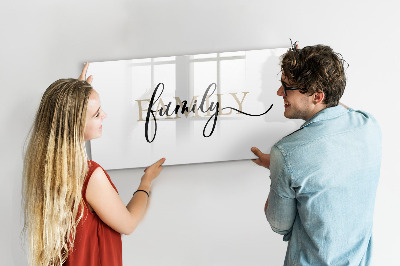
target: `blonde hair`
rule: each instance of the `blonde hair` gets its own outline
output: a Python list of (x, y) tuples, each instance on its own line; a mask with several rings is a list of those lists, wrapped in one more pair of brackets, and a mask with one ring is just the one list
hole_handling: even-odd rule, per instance
[(29, 252), (29, 265), (62, 265), (72, 250), (77, 226), (83, 215), (82, 186), (88, 170), (87, 156), (84, 144), (84, 131), (86, 120), (87, 103), (92, 87), (87, 82), (74, 79), (59, 79), (49, 86), (43, 95), (30, 135), (29, 141), (25, 155), (23, 177), (24, 231), (26, 235)]

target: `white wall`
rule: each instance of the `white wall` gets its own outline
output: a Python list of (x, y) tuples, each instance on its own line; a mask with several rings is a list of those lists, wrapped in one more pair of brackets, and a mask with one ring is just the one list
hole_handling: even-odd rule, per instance
[[(362, 109), (375, 115), (381, 125), (384, 137), (382, 169), (375, 210), (375, 265), (395, 265), (399, 248), (398, 240), (400, 236), (398, 229), (400, 195), (398, 163), (400, 147), (396, 131), (399, 93), (398, 77), (400, 72), (398, 4), (394, 1), (318, 1), (212, 0), (81, 1), (0, 1), (0, 35), (1, 121), (1, 220), (0, 265), (26, 265), (26, 256), (21, 246), (20, 235), (22, 220), (20, 203), (21, 193), (22, 148), (42, 93), (52, 81), (62, 77), (77, 77), (84, 61), (97, 61), (225, 51), (246, 50), (287, 46), (290, 38), (299, 41), (300, 46), (322, 43), (329, 45), (342, 54), (349, 63), (347, 88), (342, 101), (355, 109)], [(123, 237), (123, 253), (125, 265), (282, 265), (286, 246), (269, 227), (262, 212), (269, 185), (269, 173), (247, 161), (238, 161), (167, 167), (154, 185), (152, 201), (146, 218), (131, 236)], [(135, 190), (143, 169), (129, 169), (109, 172), (126, 203)]]

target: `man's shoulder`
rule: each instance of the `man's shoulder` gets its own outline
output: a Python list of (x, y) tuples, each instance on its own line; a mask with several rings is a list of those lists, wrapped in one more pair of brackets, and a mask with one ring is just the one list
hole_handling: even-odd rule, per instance
[(351, 116), (356, 117), (363, 120), (365, 122), (367, 122), (372, 125), (370, 126), (374, 126), (378, 128), (379, 128), (379, 125), (376, 119), (372, 114), (365, 111), (359, 110), (354, 110), (350, 108), (349, 107), (349, 112)]
[(368, 134), (372, 134), (380, 137), (380, 128), (378, 123), (374, 117), (369, 113), (364, 111), (356, 110), (349, 108), (347, 112), (343, 112), (339, 115), (335, 116), (325, 116), (326, 119), (321, 119), (321, 117), (316, 117), (304, 123), (299, 129), (284, 137), (274, 145), (284, 156), (290, 153), (301, 152), (308, 149), (306, 148), (318, 141), (329, 141), (329, 138), (342, 134), (352, 134), (350, 133), (358, 134), (365, 132)]
[(278, 149), (282, 154), (284, 156), (288, 155), (288, 154), (300, 149), (305, 145), (306, 145), (309, 140), (309, 138), (307, 138), (308, 132), (307, 133), (308, 130), (303, 128), (299, 128), (299, 129), (295, 131), (284, 137), (276, 143), (275, 142), (274, 148)]

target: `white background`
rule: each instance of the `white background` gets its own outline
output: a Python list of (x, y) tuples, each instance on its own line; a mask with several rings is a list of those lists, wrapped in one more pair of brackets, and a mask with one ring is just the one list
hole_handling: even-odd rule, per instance
[[(399, 265), (398, 259), (400, 233), (398, 229), (400, 196), (399, 187), (398, 152), (400, 148), (398, 135), (399, 89), (398, 80), (400, 69), (399, 42), (399, 4), (395, 1), (317, 1), (213, 0), (193, 1), (189, 0), (139, 1), (0, 1), (0, 17), (1, 161), (1, 220), (0, 265), (26, 265), (26, 256), (21, 246), (20, 233), (22, 226), (21, 195), (22, 148), (43, 91), (55, 80), (64, 77), (77, 77), (84, 61), (101, 61), (136, 58), (282, 47), (287, 46), (290, 38), (299, 41), (300, 46), (320, 43), (329, 45), (342, 54), (349, 63), (348, 84), (342, 101), (353, 108), (368, 111), (379, 120), (383, 133), (383, 156), (381, 176), (377, 197), (374, 222), (375, 265)], [(255, 166), (249, 161), (226, 162), (166, 167), (154, 186), (151, 205), (143, 222), (131, 236), (123, 237), (124, 265), (282, 265), (286, 247), (279, 236), (272, 232), (262, 212), (269, 188), (268, 171)], [(110, 171), (110, 175), (126, 203), (137, 187), (143, 169)]]

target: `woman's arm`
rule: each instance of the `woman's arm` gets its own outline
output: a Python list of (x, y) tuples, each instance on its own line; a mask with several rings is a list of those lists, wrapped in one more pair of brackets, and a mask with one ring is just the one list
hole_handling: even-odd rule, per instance
[[(118, 232), (127, 235), (132, 233), (144, 215), (147, 207), (148, 197), (146, 193), (141, 191), (134, 194), (127, 206), (125, 206), (118, 194), (112, 186), (102, 168), (98, 167), (93, 173), (88, 183), (86, 194), (86, 198), (88, 202), (93, 209), (103, 222)], [(152, 181), (158, 176), (162, 169), (165, 159), (163, 158), (151, 166), (146, 169), (138, 189), (141, 190), (149, 191)]]

